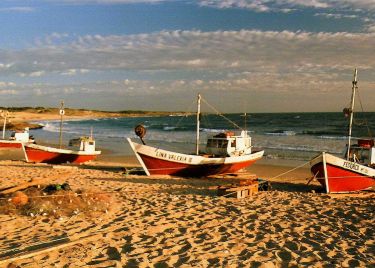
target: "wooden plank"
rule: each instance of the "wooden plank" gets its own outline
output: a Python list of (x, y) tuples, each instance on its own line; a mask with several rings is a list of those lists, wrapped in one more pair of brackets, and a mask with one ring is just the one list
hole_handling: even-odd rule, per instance
[(32, 186), (39, 185), (46, 182), (48, 180), (50, 180), (50, 178), (45, 178), (41, 179), (35, 179), (29, 182), (23, 183), (14, 187), (9, 188), (0, 192), (2, 194), (7, 194), (15, 192), (21, 190), (25, 189)]
[(226, 191), (234, 191), (249, 190), (254, 188), (258, 188), (258, 184), (251, 184), (253, 185), (249, 185), (236, 187), (226, 189)]
[(68, 247), (81, 243), (99, 239), (102, 238), (102, 234), (94, 234), (96, 235), (91, 235), (81, 238), (77, 240), (68, 242), (63, 244), (38, 250), (36, 250), (26, 254), (17, 256), (2, 260), (0, 260), (0, 265), (16, 261), (33, 257), (42, 254)]
[(208, 178), (219, 179), (255, 179), (257, 178), (257, 175), (252, 173), (245, 172), (241, 172), (239, 173), (231, 173), (219, 174), (207, 176)]
[(19, 185), (1, 190), (0, 193), (1, 194), (7, 194), (15, 192), (21, 190), (25, 189), (32, 186), (43, 184), (54, 179), (65, 179), (72, 173), (68, 172), (66, 173), (65, 173), (54, 176), (38, 179), (32, 179), (31, 181), (19, 184)]

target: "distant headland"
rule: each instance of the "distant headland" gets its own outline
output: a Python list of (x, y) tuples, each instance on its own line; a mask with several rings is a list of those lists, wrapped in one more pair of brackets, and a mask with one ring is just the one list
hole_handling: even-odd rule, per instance
[[(6, 110), (10, 113), (7, 119), (6, 129), (16, 131), (25, 129), (27, 127), (31, 129), (35, 129), (42, 128), (43, 126), (32, 121), (49, 120), (56, 120), (60, 119), (59, 108), (31, 107), (0, 107), (0, 110)], [(146, 111), (135, 111), (131, 110), (119, 111), (105, 111), (82, 109), (77, 109), (65, 108), (64, 120), (94, 118), (102, 118), (125, 117), (155, 116), (163, 116), (185, 114), (187, 114), (180, 112)], [(3, 124), (3, 118), (0, 118), (1, 127)]]

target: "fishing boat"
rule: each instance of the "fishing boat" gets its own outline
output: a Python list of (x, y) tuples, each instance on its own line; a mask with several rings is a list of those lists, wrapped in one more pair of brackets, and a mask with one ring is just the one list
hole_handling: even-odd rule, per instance
[(1, 109), (0, 114), (2, 118), (3, 116), (3, 126), (2, 139), (0, 139), (0, 148), (8, 148), (6, 149), (14, 148), (18, 149), (22, 148), (22, 144), (25, 143), (33, 143), (34, 141), (33, 137), (29, 135), (29, 128), (25, 128), (24, 131), (14, 131), (9, 138), (10, 139), (5, 139), (5, 135), (6, 129), (7, 119), (9, 116), (9, 112)]
[(64, 149), (34, 144), (24, 144), (23, 147), (26, 161), (29, 162), (40, 163), (59, 164), (66, 163), (79, 164), (94, 160), (97, 156), (101, 154), (101, 151), (95, 151), (95, 140), (91, 137), (80, 137), (80, 147), (75, 150)]
[(310, 161), (311, 171), (313, 175), (325, 189), (326, 193), (342, 193), (358, 191), (368, 189), (375, 186), (375, 155), (374, 138), (369, 138), (357, 139), (356, 143), (352, 137), (353, 116), (355, 103), (356, 91), (358, 90), (357, 81), (357, 69), (354, 70), (354, 78), (352, 84), (352, 89), (351, 108), (345, 108), (344, 113), (349, 117), (348, 142), (345, 152), (344, 157), (338, 157), (328, 153), (323, 152), (319, 155)]
[[(63, 107), (63, 101), (60, 110), (60, 114), (61, 118), (60, 123), (60, 148), (56, 148), (52, 147), (34, 144), (21, 144), (24, 151), (26, 161), (29, 162), (40, 163), (57, 164), (70, 163), (75, 164), (79, 164), (94, 160), (97, 156), (101, 154), (101, 151), (95, 151), (95, 141), (92, 135), (92, 130), (90, 137), (82, 137), (78, 139), (79, 148), (69, 149), (62, 149), (62, 126), (63, 116), (65, 113)], [(73, 144), (72, 145), (76, 144), (76, 142)]]
[(3, 134), (3, 139), (0, 139), (0, 148), (15, 148), (20, 149), (22, 148), (22, 144), (30, 143), (34, 143), (35, 141), (32, 136), (30, 136), (28, 127), (27, 129), (26, 127), (25, 130), (21, 132), (16, 131), (12, 133), (9, 139), (4, 139), (5, 137)]
[(145, 129), (141, 126), (136, 126), (136, 134), (141, 138), (142, 144), (136, 143), (129, 138), (127, 140), (147, 175), (172, 175), (190, 177), (199, 177), (219, 174), (234, 173), (249, 166), (263, 157), (264, 151), (262, 150), (257, 151), (252, 149), (251, 138), (246, 130), (241, 130), (237, 132), (229, 131), (212, 136), (207, 139), (206, 149), (205, 153), (201, 153), (199, 148), (200, 144), (199, 130), (200, 126), (200, 111), (201, 95), (198, 93), (198, 100), (196, 138), (196, 150), (195, 154), (186, 154), (162, 149), (146, 145), (143, 140)]

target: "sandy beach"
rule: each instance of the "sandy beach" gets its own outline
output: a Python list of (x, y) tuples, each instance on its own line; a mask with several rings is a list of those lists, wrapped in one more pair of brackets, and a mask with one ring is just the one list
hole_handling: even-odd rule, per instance
[[(335, 196), (319, 193), (320, 186), (315, 182), (306, 186), (307, 179), (310, 175), (306, 166), (281, 176), (292, 168), (288, 163), (276, 166), (265, 159), (250, 167), (249, 171), (272, 182), (272, 191), (261, 191), (250, 197), (241, 199), (217, 196), (217, 186), (233, 183), (236, 179), (184, 179), (165, 176), (149, 177), (142, 175), (129, 175), (130, 169), (140, 167), (133, 157), (116, 159), (116, 163), (102, 160), (78, 167), (55, 167), (48, 165), (27, 164), (22, 161), (4, 160), (4, 151), (2, 151), (3, 158), (0, 162), (0, 188), (4, 189), (32, 180), (40, 179), (49, 184), (69, 184), (72, 192), (95, 193), (92, 198), (88, 195), (80, 197), (87, 203), (86, 210), (78, 210), (66, 215), (63, 206), (55, 205), (53, 213), (49, 211), (32, 213), (16, 210), (0, 214), (0, 267), (219, 267), (371, 267), (375, 262), (373, 193)], [(105, 209), (96, 210), (95, 195), (106, 204)]]

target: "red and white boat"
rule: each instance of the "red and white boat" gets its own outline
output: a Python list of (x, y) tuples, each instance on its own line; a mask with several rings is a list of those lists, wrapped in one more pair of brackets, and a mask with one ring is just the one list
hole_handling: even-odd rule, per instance
[(357, 69), (355, 70), (352, 91), (351, 109), (343, 109), (350, 117), (348, 140), (345, 156), (342, 158), (324, 152), (310, 161), (311, 171), (314, 176), (321, 184), (325, 189), (327, 193), (341, 193), (357, 191), (368, 189), (375, 186), (375, 154), (374, 139), (359, 139), (356, 144), (352, 144), (352, 133), (353, 113), (356, 90), (357, 90)]
[(93, 139), (92, 132), (90, 137), (82, 137), (78, 139), (74, 139), (74, 142), (70, 141), (70, 145), (79, 145), (79, 147), (75, 149), (71, 150), (67, 149), (62, 149), (62, 135), (63, 117), (65, 114), (64, 107), (64, 103), (62, 100), (61, 104), (60, 111), (61, 120), (60, 118), (60, 133), (59, 144), (60, 148), (56, 148), (47, 146), (32, 144), (21, 144), (24, 151), (26, 162), (57, 164), (70, 163), (75, 164), (79, 164), (94, 160), (97, 156), (101, 154), (101, 151), (95, 151), (95, 140)]
[(129, 143), (137, 158), (147, 175), (171, 175), (191, 177), (199, 177), (218, 174), (230, 173), (234, 173), (253, 164), (256, 161), (262, 158), (264, 151), (252, 151), (251, 138), (245, 130), (240, 131), (239, 133), (229, 132), (222, 133), (208, 138), (206, 147), (206, 151), (203, 155), (199, 153), (199, 124), (200, 104), (201, 96), (198, 94), (197, 130), (196, 154), (186, 154), (165, 150), (158, 148), (145, 145), (142, 139), (144, 135), (139, 135), (136, 128), (136, 133), (141, 139), (143, 144), (136, 143), (127, 138)]
[[(27, 128), (22, 132), (14, 132), (12, 133), (10, 138), (8, 139), (0, 139), (0, 148), (6, 148), (8, 149), (13, 148), (20, 149), (22, 148), (22, 144), (30, 143), (34, 143), (34, 139), (29, 135), (29, 129)], [(3, 137), (5, 136), (4, 134)]]
[(79, 164), (94, 160), (97, 156), (101, 154), (101, 151), (95, 151), (95, 142), (92, 137), (80, 137), (80, 146), (78, 150), (61, 149), (52, 147), (45, 146), (34, 144), (24, 144), (23, 147), (26, 161), (29, 162), (42, 163), (57, 164), (68, 163)]
[(23, 131), (16, 131), (12, 133), (10, 138), (9, 139), (5, 139), (5, 134), (7, 119), (9, 115), (9, 112), (5, 110), (0, 110), (0, 114), (4, 121), (3, 122), (3, 128), (2, 139), (0, 139), (0, 149), (3, 148), (11, 149), (13, 148), (18, 149), (22, 148), (22, 144), (25, 143), (33, 143), (34, 139), (29, 135), (29, 128), (25, 128), (25, 130)]

